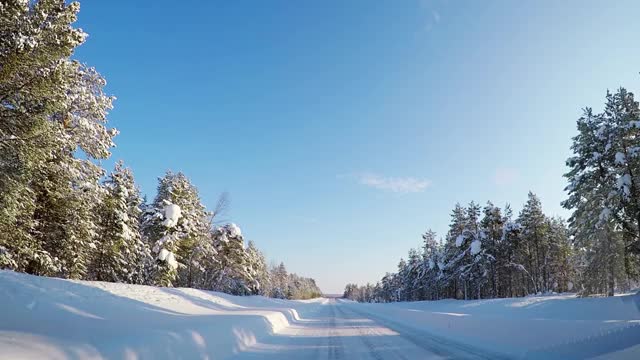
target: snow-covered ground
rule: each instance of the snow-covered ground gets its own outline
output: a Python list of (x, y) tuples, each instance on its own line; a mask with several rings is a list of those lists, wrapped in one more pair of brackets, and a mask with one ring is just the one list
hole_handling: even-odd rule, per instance
[(601, 356), (605, 358), (640, 359), (640, 295), (628, 295), (609, 298), (576, 298), (574, 294), (520, 298), (461, 301), (451, 300), (382, 304), (350, 304), (354, 309), (365, 316), (396, 329), (411, 331), (420, 331), (443, 341), (452, 340), (483, 350), (497, 352), (512, 358), (537, 358), (580, 359)]
[(342, 300), (320, 299), (305, 301), (289, 301), (256, 297), (236, 297), (224, 294), (190, 289), (177, 289), (94, 282), (72, 281), (0, 271), (0, 359), (283, 359), (429, 359), (452, 358), (551, 358), (564, 359), (598, 357), (604, 359), (640, 359), (640, 295), (631, 295), (608, 298), (577, 299), (570, 295), (470, 301), (447, 301), (383, 304), (360, 304)]

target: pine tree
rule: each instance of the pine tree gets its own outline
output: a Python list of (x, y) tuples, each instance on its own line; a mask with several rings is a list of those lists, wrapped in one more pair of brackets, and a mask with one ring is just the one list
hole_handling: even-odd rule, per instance
[[(0, 104), (0, 231), (0, 245), (17, 270), (35, 273), (79, 278), (84, 275), (94, 245), (93, 238), (96, 229), (92, 206), (100, 197), (98, 182), (104, 171), (90, 160), (107, 158), (117, 131), (105, 128), (106, 116), (113, 99), (101, 92), (106, 82), (96, 71), (70, 59), (73, 50), (84, 41), (86, 34), (72, 26), (79, 8), (77, 3), (66, 4), (58, 0), (43, 0), (36, 2), (11, 2), (4, 4), (0, 17), (3, 40), (0, 44)], [(80, 149), (84, 158), (76, 157)]]
[(426, 299), (433, 300), (440, 299), (441, 295), (442, 282), (443, 258), (442, 247), (436, 237), (438, 235), (430, 229), (422, 235), (423, 241), (423, 249), (421, 269), (419, 277), (419, 286), (421, 287), (422, 299)]
[[(523, 264), (529, 262), (525, 252), (521, 234), (522, 228), (520, 224), (511, 220), (511, 218), (506, 216), (497, 252), (501, 255), (497, 260), (498, 271), (500, 275), (502, 291), (505, 297), (524, 296), (528, 294), (528, 284), (530, 284), (530, 275)], [(505, 213), (510, 213), (510, 209), (506, 208)], [(519, 289), (523, 292), (518, 291)]]
[(480, 224), (484, 236), (481, 238), (482, 246), (489, 261), (487, 263), (488, 278), (490, 285), (490, 290), (487, 296), (496, 297), (499, 293), (499, 287), (500, 277), (497, 269), (505, 266), (500, 251), (500, 247), (506, 220), (502, 215), (500, 208), (496, 207), (491, 202), (487, 202), (487, 204), (483, 210), (484, 215)]
[(249, 241), (246, 251), (250, 268), (252, 278), (255, 279), (255, 287), (251, 289), (253, 294), (267, 296), (271, 293), (271, 281), (265, 258), (262, 252), (258, 249), (253, 241)]
[[(293, 273), (288, 276), (289, 295), (287, 299), (302, 300), (309, 299), (318, 297), (322, 295), (321, 291), (316, 284), (314, 279), (302, 277)], [(368, 299), (371, 292), (371, 286), (369, 285), (360, 290), (360, 299)], [(369, 300), (360, 300), (364, 302)]]
[(412, 248), (408, 252), (406, 268), (403, 281), (405, 290), (405, 294), (404, 297), (409, 301), (414, 301), (419, 300), (419, 283), (422, 261), (420, 253), (416, 249)]
[(575, 276), (571, 262), (571, 257), (573, 252), (573, 248), (570, 241), (565, 221), (559, 218), (548, 219), (549, 239), (549, 260), (550, 282), (552, 285), (552, 290), (556, 292), (564, 292), (573, 290), (573, 284), (572, 280)]
[(217, 257), (218, 261), (212, 281), (213, 286), (213, 290), (239, 295), (246, 295), (255, 294), (259, 289), (259, 285), (251, 268), (250, 257), (244, 247), (244, 239), (238, 226), (234, 224), (228, 224), (214, 230), (212, 236), (218, 253)]
[(452, 221), (449, 232), (449, 238), (446, 251), (447, 255), (445, 268), (448, 280), (452, 282), (455, 290), (455, 297), (467, 299), (469, 296), (470, 287), (473, 286), (477, 293), (485, 275), (484, 271), (479, 269), (482, 263), (478, 255), (484, 257), (485, 253), (481, 250), (481, 238), (483, 234), (480, 230), (479, 226), (480, 206), (472, 201), (465, 210), (457, 203), (452, 214)]
[(211, 240), (209, 230), (209, 214), (201, 203), (196, 187), (192, 184), (184, 174), (168, 171), (165, 176), (159, 179), (158, 192), (153, 204), (147, 209), (144, 218), (143, 232), (147, 242), (152, 246), (153, 255), (156, 259), (155, 283), (162, 286), (193, 286), (207, 267), (201, 263), (201, 259), (212, 259), (216, 252)]
[(401, 258), (397, 266), (397, 272), (394, 278), (395, 282), (394, 287), (396, 291), (396, 301), (408, 301), (411, 289), (408, 283), (410, 269), (405, 259)]
[(546, 217), (543, 212), (540, 200), (535, 194), (529, 191), (528, 198), (519, 216), (518, 221), (522, 228), (522, 240), (525, 247), (528, 261), (527, 268), (533, 276), (534, 282), (533, 292), (545, 292), (549, 290), (548, 248), (548, 232)]
[(118, 162), (114, 170), (105, 181), (103, 186), (105, 191), (104, 198), (99, 206), (98, 214), (99, 218), (99, 229), (97, 239), (97, 249), (91, 272), (91, 278), (99, 281), (123, 282), (141, 284), (148, 280), (148, 272), (152, 263), (150, 250), (147, 243), (142, 241), (140, 231), (140, 222), (142, 201), (138, 189), (135, 185), (133, 175), (130, 169), (124, 167), (123, 162)]
[[(611, 162), (608, 167), (617, 179), (616, 184), (618, 206), (612, 207), (612, 215), (622, 235), (625, 271), (628, 279), (638, 279), (640, 270), (640, 145), (637, 141), (640, 137), (640, 111), (639, 104), (634, 99), (634, 95), (623, 88), (614, 93), (607, 93), (607, 100), (603, 116), (604, 127), (609, 131), (603, 131), (601, 136), (606, 139), (606, 147), (613, 156), (608, 158)], [(629, 284), (623, 284), (627, 291)]]
[[(625, 206), (621, 201), (629, 190), (626, 177), (618, 177), (612, 168), (617, 156), (611, 140), (615, 138), (615, 125), (602, 114), (595, 114), (588, 107), (578, 122), (578, 135), (573, 138), (572, 149), (575, 155), (566, 161), (571, 170), (565, 175), (570, 182), (566, 189), (570, 195), (563, 203), (563, 207), (575, 210), (569, 221), (577, 247), (583, 249), (583, 259), (589, 263), (584, 267), (582, 283), (587, 293), (601, 290), (602, 279), (606, 278), (607, 294), (614, 295), (616, 284), (620, 279), (618, 268), (624, 261), (624, 248), (619, 243), (622, 239), (617, 233), (619, 225), (625, 224), (620, 220)], [(609, 101), (614, 100), (608, 96)]]
[(270, 296), (274, 298), (284, 299), (288, 297), (287, 291), (288, 289), (288, 274), (285, 265), (281, 262), (278, 266), (274, 266), (271, 270), (272, 288), (272, 293)]
[(464, 255), (461, 249), (462, 243), (457, 240), (462, 240), (461, 235), (465, 231), (467, 223), (467, 219), (464, 208), (457, 202), (451, 215), (451, 221), (447, 235), (444, 250), (444, 264), (443, 268), (444, 274), (444, 278), (448, 285), (448, 292), (447, 297), (451, 297), (460, 298), (464, 296), (463, 291), (464, 287), (459, 277), (460, 276), (458, 263)]

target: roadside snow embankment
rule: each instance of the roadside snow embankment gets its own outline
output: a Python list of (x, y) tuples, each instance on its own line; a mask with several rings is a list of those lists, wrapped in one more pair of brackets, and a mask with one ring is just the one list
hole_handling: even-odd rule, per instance
[(291, 358), (319, 358), (329, 354), (368, 354), (375, 358), (396, 358), (398, 352), (422, 349), (456, 358), (455, 354), (476, 355), (481, 358), (552, 359), (640, 359), (640, 294), (606, 298), (576, 298), (572, 295), (541, 296), (524, 298), (462, 301), (450, 300), (384, 304), (364, 304), (324, 299), (293, 301), (271, 299), (258, 296), (240, 297), (202, 290), (67, 280), (34, 276), (0, 270), (0, 359), (217, 359), (270, 357), (278, 360), (294, 353)]
[(227, 358), (294, 323), (301, 321), (301, 314), (314, 312), (321, 303), (312, 301), (302, 302), (271, 299), (257, 296), (237, 297), (225, 294), (191, 289), (178, 289), (97, 282), (75, 281), (34, 276), (7, 271), (0, 272), (0, 359), (74, 359), (78, 358), (141, 359), (183, 358), (218, 359)]
[(640, 358), (640, 294), (604, 298), (577, 298), (573, 295), (540, 296), (520, 298), (460, 301), (450, 300), (381, 304), (360, 304), (344, 301), (344, 304), (365, 315), (396, 328), (402, 327), (410, 331), (422, 332), (446, 341), (450, 340), (460, 344), (467, 344), (491, 353), (499, 353), (516, 358), (557, 358), (562, 359), (583, 358), (615, 354), (622, 358), (628, 355), (636, 359)]

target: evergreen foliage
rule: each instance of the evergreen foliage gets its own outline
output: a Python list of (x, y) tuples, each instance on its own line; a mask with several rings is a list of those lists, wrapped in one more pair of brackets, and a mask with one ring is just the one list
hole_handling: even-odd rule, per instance
[[(136, 185), (132, 172), (119, 162), (107, 178), (99, 160), (108, 159), (117, 130), (107, 127), (107, 116), (114, 98), (103, 93), (106, 82), (97, 71), (71, 58), (75, 48), (85, 42), (86, 34), (73, 26), (79, 9), (78, 2), (67, 3), (62, 0), (14, 0), (0, 2), (0, 268), (37, 274), (69, 278), (170, 286), (183, 286), (223, 291), (241, 295), (257, 294), (272, 295), (271, 277), (262, 254), (252, 242), (246, 249), (239, 227), (232, 224), (211, 228), (228, 201), (223, 195), (213, 212), (209, 212), (201, 202), (197, 189), (184, 174), (168, 172), (159, 181), (158, 192), (152, 204), (145, 204)], [(321, 294), (313, 281), (291, 274), (281, 285), (285, 296), (304, 298)]]

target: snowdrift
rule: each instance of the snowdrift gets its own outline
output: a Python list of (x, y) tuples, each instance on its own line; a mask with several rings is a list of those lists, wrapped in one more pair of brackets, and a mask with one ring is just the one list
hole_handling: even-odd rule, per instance
[(257, 297), (237, 297), (219, 293), (189, 289), (160, 288), (148, 286), (67, 280), (34, 276), (7, 271), (0, 271), (0, 358), (5, 359), (192, 359), (225, 359), (289, 325), (300, 321), (300, 312), (313, 312), (323, 300), (299, 302)]
[(501, 354), (520, 359), (582, 359), (600, 356), (607, 359), (640, 359), (640, 294), (619, 296), (608, 298), (577, 298), (573, 294), (518, 298), (459, 301), (451, 300), (412, 302), (384, 304), (361, 304), (344, 301), (344, 305), (396, 330), (410, 332), (420, 331), (424, 335), (433, 336), (445, 343), (450, 341), (455, 345), (465, 344), (485, 351), (489, 354)]
[[(309, 358), (314, 358), (314, 351), (334, 343), (354, 344), (353, 334), (362, 323), (417, 344), (478, 355), (482, 358), (555, 359), (578, 359), (599, 357), (603, 359), (640, 359), (640, 295), (629, 295), (610, 298), (576, 298), (572, 295), (542, 296), (523, 298), (462, 301), (448, 300), (428, 302), (381, 304), (361, 304), (343, 300), (320, 299), (303, 301), (276, 300), (257, 296), (241, 297), (206, 291), (96, 282), (75, 281), (35, 276), (0, 270), (0, 359), (226, 359), (248, 355), (248, 349), (265, 344), (288, 344), (287, 337), (293, 337), (292, 344), (308, 344)], [(326, 324), (344, 321), (339, 314), (354, 314), (348, 320), (352, 328), (326, 328)], [(350, 336), (333, 341), (318, 337), (319, 333), (336, 336)], [(299, 339), (314, 333), (315, 338)], [(399, 344), (390, 338), (385, 339), (391, 344)], [(364, 343), (369, 344), (372, 340), (363, 338)]]

